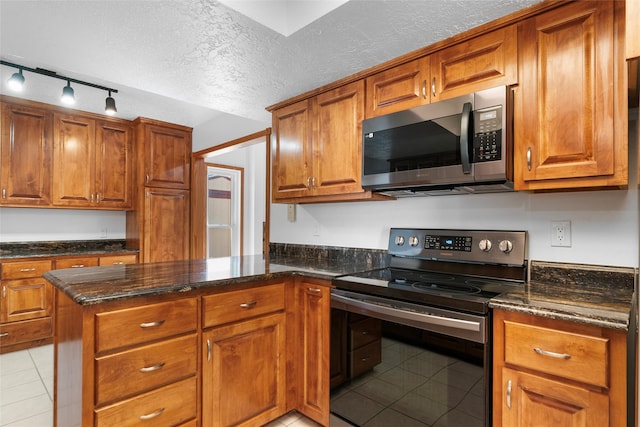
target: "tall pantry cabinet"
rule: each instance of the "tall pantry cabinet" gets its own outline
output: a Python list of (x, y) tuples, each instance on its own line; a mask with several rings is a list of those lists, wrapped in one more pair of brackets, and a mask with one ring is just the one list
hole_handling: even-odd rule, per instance
[(144, 118), (139, 118), (134, 121), (137, 145), (136, 164), (135, 206), (133, 211), (127, 212), (127, 247), (140, 249), (140, 262), (145, 263), (189, 259), (190, 199), (190, 179), (191, 135), (192, 129), (184, 126), (166, 123)]

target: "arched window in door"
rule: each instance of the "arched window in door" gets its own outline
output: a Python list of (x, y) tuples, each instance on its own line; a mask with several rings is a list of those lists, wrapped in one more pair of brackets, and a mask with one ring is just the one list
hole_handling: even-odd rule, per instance
[(208, 166), (207, 183), (207, 256), (210, 258), (232, 256), (237, 256), (241, 254), (242, 203), (242, 170), (215, 166)]

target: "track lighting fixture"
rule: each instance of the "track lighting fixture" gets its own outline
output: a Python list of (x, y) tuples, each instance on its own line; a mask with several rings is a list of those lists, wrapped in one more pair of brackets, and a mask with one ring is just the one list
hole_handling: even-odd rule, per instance
[(18, 72), (14, 73), (7, 82), (8, 87), (12, 90), (17, 91), (21, 91), (26, 79), (23, 75), (23, 70), (57, 79), (65, 80), (67, 84), (63, 89), (61, 100), (65, 104), (70, 105), (75, 103), (74, 89), (71, 87), (71, 83), (74, 83), (106, 91), (108, 92), (108, 97), (106, 98), (105, 113), (111, 115), (117, 112), (115, 101), (111, 93), (118, 93), (118, 90), (88, 82), (75, 79), (57, 74), (56, 72), (40, 68), (31, 68), (2, 60), (0, 60), (0, 64), (18, 69)]
[(20, 68), (18, 72), (13, 74), (9, 80), (8, 81), (8, 87), (14, 91), (22, 91), (24, 84), (25, 79), (22, 73), (22, 69)]
[(75, 99), (74, 92), (73, 88), (70, 85), (70, 81), (67, 81), (67, 84), (63, 89), (61, 100), (64, 104), (71, 105), (75, 103)]
[(111, 91), (108, 91), (108, 96), (106, 99), (105, 113), (109, 115), (115, 115), (117, 111), (116, 107), (115, 100), (111, 95)]

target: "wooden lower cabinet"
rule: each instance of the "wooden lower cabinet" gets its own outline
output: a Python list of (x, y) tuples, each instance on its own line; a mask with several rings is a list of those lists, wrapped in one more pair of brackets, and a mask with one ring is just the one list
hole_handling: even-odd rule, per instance
[(499, 427), (554, 426), (593, 427), (621, 427), (633, 425), (633, 417), (628, 414), (627, 397), (627, 332), (512, 312), (494, 310), (493, 425)]

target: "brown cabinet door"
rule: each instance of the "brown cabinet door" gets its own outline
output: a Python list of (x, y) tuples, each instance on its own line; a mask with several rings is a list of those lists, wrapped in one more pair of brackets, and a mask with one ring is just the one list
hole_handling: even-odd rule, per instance
[(312, 183), (314, 195), (337, 195), (349, 193), (364, 193), (361, 185), (362, 165), (362, 121), (364, 117), (364, 81), (361, 80), (317, 96), (313, 101), (314, 130), (313, 135), (313, 155), (314, 161)]
[(123, 209), (130, 208), (132, 204), (132, 161), (133, 157), (132, 146), (132, 131), (128, 125), (105, 121), (96, 121), (95, 158), (96, 167), (95, 178), (95, 202), (101, 207), (106, 207)]
[(141, 143), (144, 147), (144, 186), (189, 189), (190, 183), (191, 133), (180, 129), (152, 124), (142, 124), (143, 128)]
[(51, 113), (40, 109), (2, 103), (2, 131), (0, 143), (0, 183), (1, 189), (0, 204), (33, 205), (50, 205), (51, 179), (52, 117)]
[(11, 280), (2, 282), (2, 301), (0, 315), (0, 323), (11, 322), (33, 319), (50, 316), (52, 311), (52, 289), (50, 284), (43, 278), (35, 278), (33, 279)]
[(144, 263), (164, 261), (183, 260), (189, 258), (189, 191), (146, 187), (144, 191), (144, 210), (143, 245), (142, 254)]
[(604, 394), (580, 387), (507, 368), (503, 368), (502, 373), (504, 395), (502, 405), (502, 427), (522, 427), (536, 425), (570, 426), (577, 427), (600, 427), (609, 425), (609, 397)]
[(423, 57), (381, 72), (366, 78), (366, 119), (402, 110), (429, 103), (431, 94), (430, 57)]
[(304, 100), (273, 112), (274, 137), (272, 141), (272, 192), (274, 201), (290, 198), (309, 196), (311, 192), (311, 173), (312, 161), (310, 115), (309, 100)]
[(54, 119), (53, 185), (53, 192), (52, 199), (54, 205), (84, 207), (92, 205), (94, 201), (95, 161), (95, 121), (84, 117), (55, 114)]
[(436, 52), (431, 57), (431, 78), (430, 89), (432, 102), (462, 95), (480, 90), (503, 85), (509, 85), (517, 83), (517, 25), (511, 26), (497, 30)]
[(203, 334), (202, 379), (203, 408), (202, 409), (203, 425), (220, 427), (235, 426), (252, 426), (263, 425), (286, 412), (285, 324), (285, 314), (281, 312), (209, 330)]
[(616, 113), (627, 115), (615, 103), (625, 96), (622, 82), (617, 82), (616, 64), (621, 59), (620, 46), (614, 39), (614, 2), (580, 2), (573, 3), (524, 21), (521, 28), (519, 51), (520, 87), (515, 91), (514, 144), (515, 189), (533, 189), (579, 187), (602, 185), (621, 185), (627, 183), (626, 128), (616, 128)]
[(302, 334), (299, 375), (298, 410), (308, 417), (325, 426), (329, 426), (329, 414), (330, 364), (329, 358), (330, 332), (330, 287), (318, 284), (305, 278), (297, 284), (299, 321), (302, 328)]
[(625, 29), (626, 33), (625, 37), (626, 55), (627, 59), (637, 58), (640, 57), (640, 2), (636, 0), (625, 0), (626, 8), (626, 22)]

